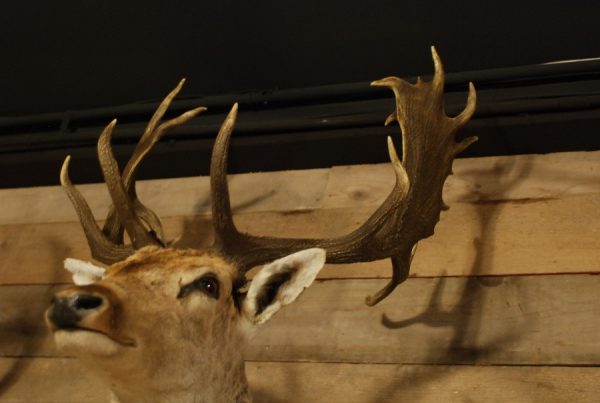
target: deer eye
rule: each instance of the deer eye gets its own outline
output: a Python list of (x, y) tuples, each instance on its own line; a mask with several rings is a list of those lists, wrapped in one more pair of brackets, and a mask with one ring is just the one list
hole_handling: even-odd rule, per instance
[(201, 277), (186, 285), (182, 286), (176, 298), (183, 298), (195, 291), (199, 291), (210, 297), (214, 299), (219, 299), (219, 283), (215, 275), (210, 273)]
[(204, 277), (199, 280), (199, 287), (201, 291), (215, 299), (219, 299), (219, 285), (217, 279), (213, 277)]

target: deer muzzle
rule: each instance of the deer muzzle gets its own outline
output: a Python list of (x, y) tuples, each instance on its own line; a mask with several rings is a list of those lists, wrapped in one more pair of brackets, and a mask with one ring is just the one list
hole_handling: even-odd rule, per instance
[(68, 288), (56, 293), (49, 308), (46, 312), (46, 320), (50, 328), (54, 332), (61, 330), (72, 331), (88, 331), (102, 334), (122, 344), (130, 345), (134, 343), (131, 338), (121, 335), (119, 327), (121, 312), (119, 300), (113, 292), (105, 287), (97, 285), (88, 285)]

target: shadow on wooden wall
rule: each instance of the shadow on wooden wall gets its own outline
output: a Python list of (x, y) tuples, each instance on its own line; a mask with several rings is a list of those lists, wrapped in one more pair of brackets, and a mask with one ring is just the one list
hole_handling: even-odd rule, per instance
[[(44, 337), (39, 337), (41, 328), (45, 328), (44, 317), (45, 311), (48, 307), (55, 289), (52, 285), (46, 285), (42, 293), (35, 292), (29, 293), (27, 288), (17, 287), (3, 292), (14, 292), (13, 297), (8, 299), (9, 303), (0, 308), (0, 350), (12, 352), (14, 360), (0, 377), (0, 396), (9, 390), (18, 380), (21, 374), (25, 372), (32, 360), (24, 359), (37, 356), (44, 341)], [(45, 242), (50, 245), (55, 252), (52, 261), (56, 269), (51, 283), (57, 283), (64, 258), (69, 255), (69, 247), (52, 238), (46, 238)], [(27, 270), (26, 266), (14, 270)]]
[[(431, 295), (427, 309), (421, 314), (402, 320), (391, 320), (386, 313), (382, 315), (381, 324), (390, 330), (404, 328), (417, 324), (422, 324), (429, 327), (453, 327), (453, 335), (445, 352), (431, 351), (432, 356), (425, 362), (444, 364), (476, 364), (495, 351), (500, 351), (503, 347), (519, 337), (521, 330), (516, 328), (506, 329), (506, 333), (497, 335), (496, 339), (481, 347), (476, 341), (478, 336), (483, 310), (480, 309), (486, 295), (494, 291), (490, 289), (499, 285), (503, 282), (503, 277), (486, 277), (486, 267), (490, 267), (490, 262), (494, 257), (493, 245), (496, 234), (496, 222), (506, 204), (488, 200), (483, 193), (479, 193), (475, 205), (486, 204), (488, 208), (481, 208), (477, 210), (480, 226), (480, 236), (474, 239), (473, 243), (476, 253), (468, 279), (458, 300), (451, 310), (444, 310), (442, 306), (446, 277), (440, 277)], [(522, 160), (513, 162), (496, 163), (489, 172), (476, 171), (471, 174), (476, 177), (483, 174), (497, 178), (499, 183), (505, 177), (513, 177), (511, 181), (500, 184), (504, 190), (496, 196), (501, 199), (530, 174), (532, 167), (530, 161)], [(381, 388), (380, 394), (373, 398), (372, 403), (384, 401), (394, 394), (404, 392), (410, 388), (421, 388), (425, 384), (448, 373), (430, 371), (424, 366), (401, 380)]]

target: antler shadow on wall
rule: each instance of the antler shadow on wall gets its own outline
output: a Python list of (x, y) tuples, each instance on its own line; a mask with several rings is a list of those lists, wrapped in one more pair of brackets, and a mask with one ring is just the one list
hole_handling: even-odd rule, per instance
[[(498, 188), (503, 189), (491, 200), (483, 193), (476, 191), (478, 198), (473, 204), (479, 217), (480, 236), (472, 240), (476, 253), (469, 276), (466, 280), (463, 290), (452, 309), (443, 309), (442, 298), (447, 280), (444, 276), (439, 279), (431, 295), (427, 309), (420, 314), (403, 320), (393, 320), (384, 314), (382, 318), (382, 325), (391, 330), (404, 328), (417, 324), (433, 327), (448, 327), (452, 329), (452, 336), (445, 351), (433, 350), (424, 363), (451, 364), (472, 364), (484, 361), (486, 357), (498, 351), (520, 336), (520, 329), (512, 327), (483, 345), (477, 341), (484, 313), (483, 306), (486, 295), (494, 292), (492, 288), (502, 284), (503, 277), (485, 277), (487, 268), (492, 266), (494, 257), (493, 247), (496, 235), (496, 224), (506, 204), (499, 201), (530, 174), (532, 167), (531, 160), (513, 160), (505, 163), (496, 163), (490, 171), (470, 171), (473, 178), (480, 177), (484, 174), (498, 179)], [(387, 385), (373, 398), (373, 402), (389, 401), (392, 396), (422, 387), (427, 383), (445, 376), (441, 371), (435, 371), (425, 367)], [(506, 178), (510, 172), (513, 179), (507, 182), (502, 182), (502, 178)]]
[[(213, 240), (213, 231), (210, 216), (204, 215), (196, 215), (184, 219), (181, 234), (175, 239), (174, 246), (181, 248), (200, 248), (209, 246)], [(238, 213), (250, 208), (274, 196), (276, 191), (272, 190), (249, 199), (236, 202), (236, 194), (233, 195), (232, 208), (233, 213)], [(211, 197), (207, 194), (204, 198), (200, 199), (195, 203), (194, 212), (197, 213), (207, 211), (211, 205)], [(230, 186), (235, 180), (235, 176), (229, 179)]]
[[(13, 361), (8, 364), (0, 375), (0, 397), (8, 392), (16, 383), (32, 362), (30, 358), (38, 356), (46, 337), (46, 333), (43, 318), (54, 290), (53, 285), (41, 285), (37, 286), (12, 286), (4, 290), (11, 298), (3, 297), (3, 303), (0, 307), (0, 350), (4, 356), (14, 357)], [(51, 284), (59, 281), (64, 252), (69, 250), (69, 247), (52, 238), (48, 238), (44, 241), (53, 246), (51, 250), (56, 252), (51, 259), (57, 269), (50, 280)]]

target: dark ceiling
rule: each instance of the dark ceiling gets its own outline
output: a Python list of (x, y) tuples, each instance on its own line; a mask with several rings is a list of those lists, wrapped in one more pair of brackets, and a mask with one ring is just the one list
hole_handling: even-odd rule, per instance
[(184, 95), (193, 96), (261, 89), (293, 88), (326, 84), (366, 81), (389, 75), (409, 75), (430, 72), (429, 44), (437, 45), (449, 72), (531, 64), (563, 59), (598, 57), (600, 3), (591, 1), (430, 1), (280, 1), (150, 1), (96, 0), (26, 1), (3, 2), (0, 14), (0, 47), (2, 53), (0, 117), (106, 106), (159, 98), (183, 76), (189, 79)]

